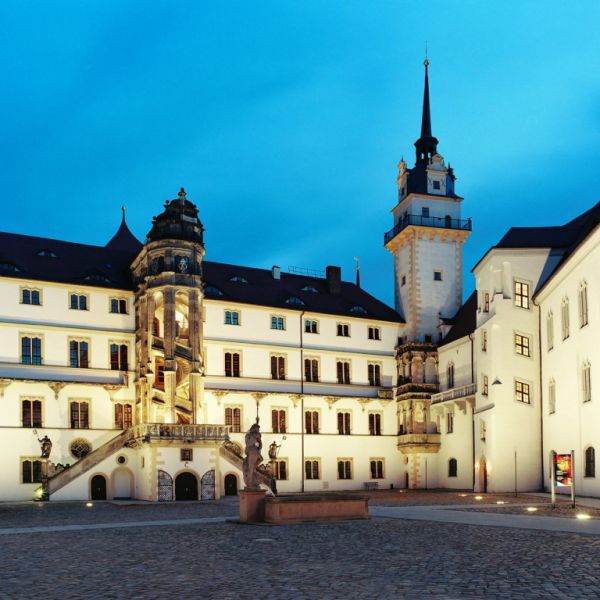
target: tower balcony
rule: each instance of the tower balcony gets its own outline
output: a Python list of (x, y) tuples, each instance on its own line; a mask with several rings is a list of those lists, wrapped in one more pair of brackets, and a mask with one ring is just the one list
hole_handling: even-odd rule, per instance
[(465, 219), (454, 219), (450, 217), (437, 217), (417, 215), (406, 215), (403, 219), (398, 222), (391, 230), (384, 234), (384, 245), (388, 244), (393, 238), (410, 225), (425, 227), (456, 230), (472, 231), (472, 222), (471, 218)]

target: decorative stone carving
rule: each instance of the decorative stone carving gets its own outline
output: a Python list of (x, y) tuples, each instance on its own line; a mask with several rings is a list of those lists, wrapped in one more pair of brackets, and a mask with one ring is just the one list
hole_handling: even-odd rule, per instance
[(62, 389), (68, 385), (67, 383), (61, 382), (47, 382), (47, 385), (51, 388), (54, 393), (56, 401), (57, 399), (58, 401), (59, 394)]
[(246, 488), (255, 489), (259, 488), (259, 482), (256, 474), (256, 470), (263, 461), (261, 452), (262, 448), (262, 441), (258, 419), (254, 423), (245, 435), (245, 456), (243, 462), (243, 475)]
[(41, 458), (49, 458), (52, 448), (52, 442), (46, 434), (45, 436), (37, 441), (40, 443), (41, 453)]
[(74, 458), (81, 459), (86, 456), (92, 451), (92, 447), (89, 441), (83, 438), (77, 438), (71, 442), (70, 447), (70, 452)]

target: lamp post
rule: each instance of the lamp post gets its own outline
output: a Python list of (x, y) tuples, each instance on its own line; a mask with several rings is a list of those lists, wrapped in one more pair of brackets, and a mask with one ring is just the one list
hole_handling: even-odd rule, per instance
[[(276, 476), (276, 463), (277, 459), (281, 446), (281, 444), (278, 445), (274, 439), (268, 448), (269, 463), (271, 474), (271, 489), (274, 494), (277, 495)], [(286, 439), (286, 436), (283, 436), (282, 441)]]

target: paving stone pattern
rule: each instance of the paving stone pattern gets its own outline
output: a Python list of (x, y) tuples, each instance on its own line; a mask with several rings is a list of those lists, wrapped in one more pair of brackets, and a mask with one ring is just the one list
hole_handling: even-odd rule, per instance
[[(226, 523), (75, 531), (2, 536), (0, 543), (0, 598), (40, 598), (68, 600), (78, 598), (267, 599), (363, 599), (384, 598), (420, 600), (433, 599), (600, 599), (600, 537), (571, 534), (378, 518), (364, 521), (278, 526)], [(129, 511), (133, 520), (142, 521), (159, 510), (159, 518), (176, 517), (161, 507), (116, 508), (105, 505), (104, 520), (111, 510), (116, 521), (124, 521), (123, 512)], [(205, 510), (206, 504), (169, 506), (183, 518), (211, 516), (210, 510), (231, 513), (231, 506), (216, 504)], [(79, 516), (77, 504), (60, 507), (62, 523), (71, 523)], [(13, 526), (50, 524), (48, 520), (28, 523), (21, 520)], [(68, 520), (69, 510), (76, 513)]]

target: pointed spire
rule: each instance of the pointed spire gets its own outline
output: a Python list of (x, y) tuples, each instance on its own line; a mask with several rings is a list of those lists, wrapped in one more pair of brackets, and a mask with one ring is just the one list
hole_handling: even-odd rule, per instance
[(121, 208), (122, 212), (122, 224), (126, 224), (126, 209), (123, 205)]
[(437, 145), (438, 141), (432, 134), (431, 122), (430, 101), (429, 89), (428, 72), (429, 60), (426, 58), (424, 62), (425, 70), (425, 77), (423, 103), (422, 115), (421, 134), (419, 139), (415, 143), (417, 155), (417, 163), (426, 162), (431, 156), (437, 152)]

